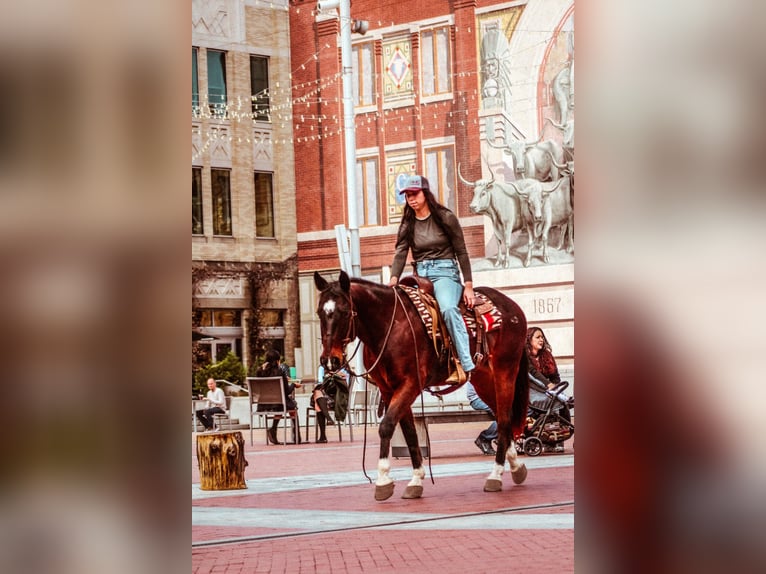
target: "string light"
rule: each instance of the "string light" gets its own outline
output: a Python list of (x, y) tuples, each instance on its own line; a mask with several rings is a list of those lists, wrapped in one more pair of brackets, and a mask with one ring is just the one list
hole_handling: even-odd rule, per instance
[[(193, 121), (211, 120), (228, 122), (232, 129), (237, 129), (236, 124), (245, 122), (254, 127), (264, 114), (266, 122), (279, 122), (279, 129), (284, 129), (292, 123), (293, 131), (314, 133), (316, 125), (317, 135), (292, 137), (288, 139), (254, 138), (245, 137), (246, 142), (258, 146), (328, 140), (343, 133), (340, 116), (319, 112), (342, 102), (341, 93), (342, 72), (326, 77), (297, 82), (299, 72), (305, 72), (310, 61), (318, 62), (321, 51), (338, 48), (326, 43), (288, 75), (290, 83), (286, 86), (278, 82), (259, 93), (252, 94), (249, 102), (239, 94), (231, 103), (210, 105), (207, 94), (199, 94), (199, 103), (192, 113)], [(455, 79), (475, 78), (478, 86), (482, 74), (480, 70), (451, 73), (452, 100), (430, 101), (421, 94), (413, 106), (358, 111), (355, 117), (355, 127), (360, 130), (367, 123), (367, 133), (372, 134), (372, 122), (378, 123), (381, 135), (395, 118), (407, 123), (407, 132), (418, 130), (423, 134), (425, 117), (421, 112), (427, 105), (430, 118), (434, 119), (433, 130), (439, 130), (444, 124), (450, 130), (455, 122), (465, 127), (467, 119), (474, 125), (480, 125), (477, 116), (481, 99), (478, 88), (456, 93)], [(234, 141), (242, 143), (242, 135), (228, 135), (225, 128), (212, 128), (203, 134), (200, 126), (193, 123), (192, 134), (201, 141), (194, 141), (193, 163), (215, 144)], [(514, 112), (524, 112), (537, 109), (538, 98), (536, 93), (526, 98), (514, 98)], [(535, 65), (510, 65), (510, 69), (522, 77), (528, 76), (527, 71), (540, 68)], [(374, 85), (381, 85), (386, 73), (371, 74)], [(379, 106), (381, 100), (386, 101), (383, 93), (375, 92), (373, 105)], [(550, 31), (539, 31), (546, 35), (536, 45), (552, 41)], [(537, 79), (527, 82), (514, 82), (516, 88), (537, 84)], [(299, 114), (296, 109), (305, 104), (305, 111)], [(398, 126), (392, 126), (394, 134), (399, 131)], [(312, 113), (311, 106), (316, 106), (318, 112)], [(256, 0), (256, 4), (266, 5), (262, 0)], [(527, 47), (523, 50), (536, 49), (535, 45)], [(513, 33), (534, 33), (518, 30)], [(300, 6), (295, 11), (300, 14)], [(265, 105), (261, 111), (259, 105)]]

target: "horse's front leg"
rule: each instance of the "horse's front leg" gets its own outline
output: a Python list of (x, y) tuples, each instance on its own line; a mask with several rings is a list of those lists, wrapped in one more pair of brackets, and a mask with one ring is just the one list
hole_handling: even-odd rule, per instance
[(425, 476), (425, 472), (422, 465), (422, 455), (419, 444), (412, 411), (410, 407), (403, 415), (400, 424), (411, 458), (413, 470), (413, 476), (411, 480), (408, 484), (402, 496), (403, 499), (421, 498), (423, 490), (422, 483)]
[(389, 406), (379, 425), (380, 448), (379, 452), (378, 471), (378, 475), (375, 485), (375, 500), (380, 501), (386, 500), (392, 496), (394, 489), (394, 482), (390, 475), (390, 459), (389, 459), (391, 439), (397, 423), (396, 412), (398, 410)]
[[(390, 461), (389, 457), (391, 439), (396, 426), (403, 417), (402, 429), (410, 451), (415, 471), (413, 481), (417, 482), (417, 468), (422, 472), (422, 457), (417, 446), (417, 437), (415, 432), (412, 412), (410, 405), (415, 398), (408, 395), (403, 397), (399, 396), (391, 400), (385, 415), (379, 424), (379, 435), (381, 440), (378, 467), (378, 477), (375, 484), (375, 499), (379, 501), (386, 500), (392, 496), (394, 489), (394, 482), (390, 475)], [(405, 492), (405, 498), (413, 498)], [(413, 492), (409, 487), (413, 482), (408, 485), (409, 493)]]

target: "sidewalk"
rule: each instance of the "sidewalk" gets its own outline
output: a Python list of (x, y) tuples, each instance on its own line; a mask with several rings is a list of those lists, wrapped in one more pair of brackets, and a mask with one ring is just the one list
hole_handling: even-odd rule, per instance
[[(254, 446), (250, 446), (249, 430), (243, 432), (249, 465), (246, 471), (247, 490), (200, 491), (195, 439), (192, 434), (192, 552), (194, 572), (291, 572), (440, 572), (491, 572), (499, 568), (540, 572), (574, 572), (574, 469), (573, 440), (567, 441), (565, 455), (521, 456), (530, 473), (524, 485), (514, 485), (506, 466), (502, 493), (483, 493), (484, 480), (491, 470), (493, 458), (482, 455), (473, 442), (485, 423), (456, 423), (429, 426), (433, 459), (424, 461), (426, 472), (423, 499), (403, 501), (400, 497), (412, 473), (409, 458), (391, 459), (392, 475), (397, 485), (392, 499), (377, 503), (373, 497), (374, 488), (363, 474), (364, 428), (355, 428), (355, 441), (339, 443), (334, 428), (328, 427), (328, 444), (264, 445), (264, 429), (254, 431)], [(368, 477), (375, 480), (379, 440), (376, 427), (368, 427), (365, 465)]]

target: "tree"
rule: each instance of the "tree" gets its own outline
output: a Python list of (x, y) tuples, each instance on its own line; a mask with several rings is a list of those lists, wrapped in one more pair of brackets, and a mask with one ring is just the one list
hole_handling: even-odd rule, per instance
[(208, 378), (223, 379), (241, 386), (245, 388), (246, 371), (244, 366), (240, 360), (233, 352), (229, 352), (221, 361), (204, 366), (196, 372), (194, 378), (194, 382), (193, 393), (207, 392), (206, 382)]

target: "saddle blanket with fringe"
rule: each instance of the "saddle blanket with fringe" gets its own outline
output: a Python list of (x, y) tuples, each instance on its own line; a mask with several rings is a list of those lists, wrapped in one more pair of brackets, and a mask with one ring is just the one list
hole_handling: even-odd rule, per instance
[[(475, 307), (479, 312), (485, 332), (487, 332), (498, 329), (502, 322), (502, 316), (492, 301), (483, 294), (479, 292), (475, 292), (476, 298), (478, 303)], [(423, 292), (419, 289), (404, 285), (398, 285), (408, 296), (415, 306), (430, 338), (434, 339), (434, 332), (433, 319), (422, 296)], [(470, 334), (475, 337), (476, 335), (476, 314), (472, 311), (467, 310), (461, 303), (460, 309), (465, 323)], [(438, 330), (435, 339), (441, 339), (441, 332)]]

